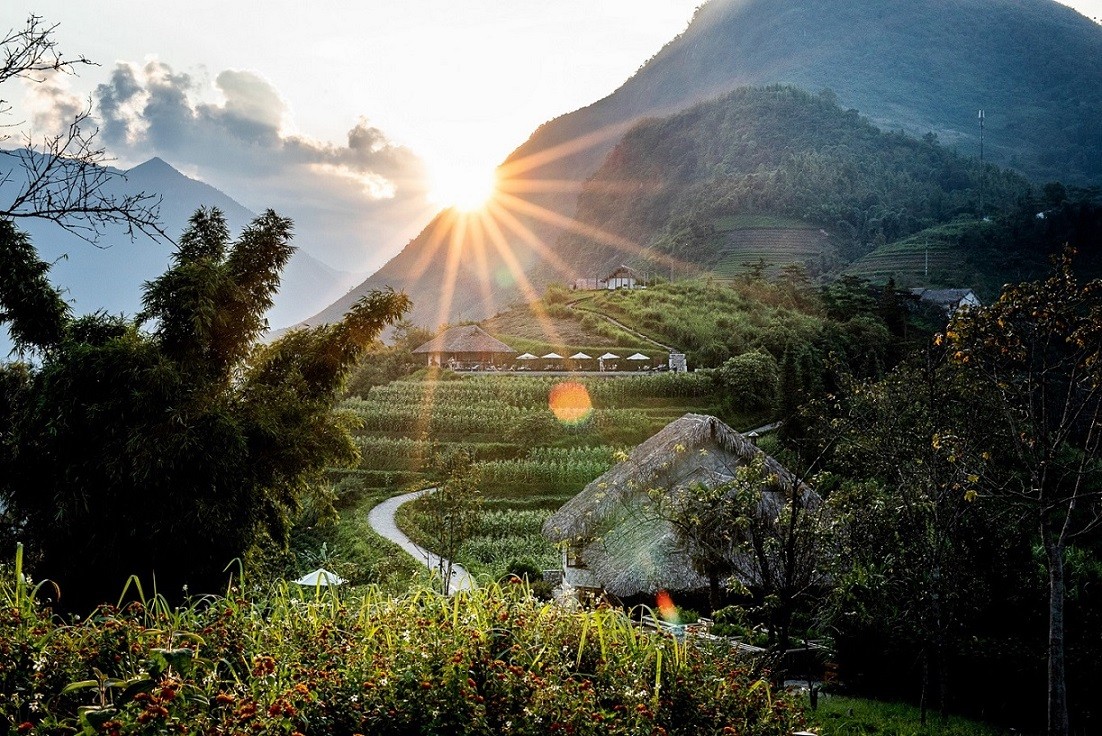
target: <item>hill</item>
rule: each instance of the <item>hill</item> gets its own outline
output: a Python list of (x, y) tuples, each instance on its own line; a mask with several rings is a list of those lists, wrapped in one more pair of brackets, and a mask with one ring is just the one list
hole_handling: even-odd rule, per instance
[[(630, 131), (585, 186), (579, 198), (575, 219), (586, 226), (583, 233), (564, 235), (557, 246), (560, 257), (580, 268), (599, 271), (631, 257), (641, 267), (675, 261), (680, 265), (729, 271), (759, 259), (779, 264), (798, 259), (813, 273), (830, 268), (835, 257), (827, 233), (844, 261), (861, 256), (877, 246), (962, 215), (980, 216), (1006, 211), (1031, 191), (1025, 178), (947, 149), (932, 134), (919, 139), (896, 132), (884, 133), (854, 111), (841, 109), (830, 94), (813, 95), (788, 86), (743, 88), (669, 117), (644, 121)], [(612, 232), (638, 245), (632, 253), (595, 234)], [(619, 183), (630, 183), (631, 192), (608, 193)], [(773, 222), (781, 227), (754, 227)]]
[[(1036, 180), (1059, 178), (1078, 183), (1102, 183), (1102, 159), (1096, 121), (1102, 118), (1102, 27), (1053, 0), (889, 0), (872, 4), (858, 0), (715, 0), (702, 6), (689, 26), (610, 96), (542, 125), (500, 167), (503, 194), (489, 226), (467, 227), (452, 213), (442, 213), (396, 257), (356, 289), (355, 294), (388, 285), (407, 291), (415, 301), (414, 320), (424, 323), (488, 316), (526, 292), (521, 274), (535, 279), (537, 288), (550, 279), (570, 280), (575, 265), (555, 255), (554, 246), (561, 234), (586, 230), (572, 222), (580, 189), (632, 124), (644, 118), (667, 115), (744, 85), (795, 84), (813, 91), (829, 89), (842, 107), (860, 109), (876, 126), (923, 135), (931, 131), (945, 143), (971, 155), (978, 153), (977, 109), (986, 110), (985, 159), (1015, 169)], [(335, 318), (342, 308), (336, 305), (310, 319), (314, 323)], [(606, 239), (628, 248), (636, 243), (611, 232)], [(453, 263), (448, 265), (441, 243), (452, 243)]]

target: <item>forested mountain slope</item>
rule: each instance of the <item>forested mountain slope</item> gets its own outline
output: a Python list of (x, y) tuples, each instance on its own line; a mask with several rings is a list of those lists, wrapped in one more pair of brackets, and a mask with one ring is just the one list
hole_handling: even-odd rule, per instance
[[(571, 232), (578, 191), (631, 124), (645, 117), (666, 115), (745, 85), (794, 84), (815, 93), (829, 88), (843, 108), (855, 108), (885, 130), (903, 130), (920, 137), (930, 132), (963, 154), (979, 155), (978, 109), (986, 110), (985, 159), (1040, 181), (1058, 178), (1073, 183), (1102, 183), (1102, 27), (1053, 0), (780, 0), (715, 0), (702, 6), (690, 26), (608, 97), (542, 125), (502, 166), (504, 196), (494, 220), (515, 259), (512, 270), (546, 266), (536, 271), (537, 286), (553, 276), (567, 281), (573, 265), (546, 256), (564, 232)], [(523, 292), (499, 246), (484, 248), (480, 257), (472, 246), (484, 230), (467, 228), (457, 234), (439, 219), (354, 292), (390, 285), (408, 291), (415, 301), (414, 319), (429, 324), (437, 319), (488, 315)], [(440, 240), (455, 241), (456, 265), (449, 269)], [(311, 321), (331, 320), (340, 310), (332, 307)]]
[(757, 215), (781, 215), (822, 228), (837, 242), (842, 260), (849, 261), (882, 244), (963, 215), (980, 217), (1006, 211), (1030, 191), (1030, 183), (1021, 176), (958, 154), (939, 144), (933, 134), (920, 139), (896, 132), (882, 132), (855, 112), (841, 109), (830, 95), (813, 95), (791, 87), (744, 88), (670, 117), (642, 122), (630, 131), (583, 188), (575, 217), (592, 231), (610, 232), (648, 249), (649, 254), (629, 254), (592, 236), (569, 233), (559, 241), (559, 256), (581, 268), (599, 272), (627, 259), (642, 267), (668, 257), (709, 270), (722, 258), (725, 239), (719, 232), (722, 220)]

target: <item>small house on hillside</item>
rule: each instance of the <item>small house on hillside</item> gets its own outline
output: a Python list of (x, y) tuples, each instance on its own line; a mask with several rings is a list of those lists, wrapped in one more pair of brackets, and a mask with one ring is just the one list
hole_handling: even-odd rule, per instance
[(463, 325), (448, 329), (431, 340), (413, 350), (413, 353), (426, 355), (427, 365), (469, 369), (477, 367), (501, 366), (510, 364), (518, 352), (490, 335), (477, 325)]
[(573, 289), (581, 291), (590, 290), (613, 290), (623, 288), (633, 289), (638, 288), (642, 285), (643, 280), (640, 274), (627, 266), (621, 265), (603, 278), (579, 278), (574, 280)]
[[(563, 581), (571, 587), (589, 592), (606, 591), (620, 597), (667, 591), (693, 591), (707, 588), (710, 581), (695, 568), (689, 551), (670, 518), (656, 507), (661, 503), (675, 504), (687, 497), (686, 491), (697, 484), (712, 488), (734, 480), (737, 469), (763, 454), (754, 443), (715, 417), (689, 413), (671, 423), (632, 451), (629, 457), (592, 482), (544, 522), (543, 534), (552, 541), (564, 544)], [(798, 480), (772, 457), (763, 456), (765, 470), (776, 480), (777, 492), (764, 492), (758, 514), (777, 514)], [(796, 491), (814, 507), (820, 503), (813, 491), (801, 483)], [(753, 586), (753, 580), (742, 581)]]
[(981, 302), (972, 289), (933, 289), (920, 287), (910, 289), (910, 293), (923, 302), (935, 305), (944, 311), (947, 315), (951, 315), (960, 309), (967, 307), (980, 306)]
[(613, 270), (604, 280), (607, 289), (612, 290), (623, 288), (634, 289), (643, 281), (638, 273), (632, 269), (622, 265)]

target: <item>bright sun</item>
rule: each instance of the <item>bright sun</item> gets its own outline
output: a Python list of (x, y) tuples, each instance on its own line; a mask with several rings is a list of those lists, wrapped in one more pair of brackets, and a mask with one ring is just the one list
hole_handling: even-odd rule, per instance
[(495, 193), (497, 181), (496, 173), (492, 170), (486, 171), (477, 167), (460, 165), (437, 166), (432, 174), (430, 197), (438, 205), (455, 208), (467, 212), (481, 209)]

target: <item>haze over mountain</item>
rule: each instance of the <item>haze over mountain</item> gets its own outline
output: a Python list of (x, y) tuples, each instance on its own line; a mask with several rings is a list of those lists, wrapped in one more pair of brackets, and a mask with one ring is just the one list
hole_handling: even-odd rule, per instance
[[(872, 4), (861, 0), (713, 0), (699, 10), (691, 25), (610, 96), (540, 127), (501, 167), (501, 195), (483, 223), (443, 212), (395, 258), (353, 291), (309, 321), (334, 320), (358, 294), (387, 285), (408, 291), (415, 303), (413, 319), (424, 324), (485, 316), (552, 279), (568, 281), (577, 274), (577, 265), (560, 259), (553, 250), (563, 232), (575, 232), (616, 247), (630, 259), (644, 245), (616, 233), (599, 233), (573, 221), (579, 190), (633, 123), (645, 117), (666, 115), (740, 86), (788, 83), (816, 92), (829, 88), (843, 108), (855, 108), (881, 127), (921, 136), (930, 132), (965, 155), (979, 155), (978, 109), (985, 110), (984, 160), (1012, 168), (1039, 182), (1057, 178), (1082, 185), (1102, 181), (1102, 27), (1054, 0), (889, 0)], [(633, 182), (607, 182), (611, 195), (632, 190)]]
[[(161, 274), (168, 265), (174, 246), (171, 242), (158, 242), (141, 235), (132, 240), (121, 227), (111, 227), (93, 244), (51, 222), (32, 218), (19, 218), (16, 225), (29, 234), (42, 259), (53, 264), (50, 273), (52, 282), (62, 290), (78, 314), (102, 310), (112, 314), (134, 315), (140, 308), (143, 283)], [(171, 238), (178, 238), (198, 206), (217, 207), (224, 213), (234, 238), (256, 215), (229, 196), (215, 188), (184, 175), (160, 158), (153, 158), (111, 179), (106, 189), (109, 194), (143, 193), (161, 197), (160, 216), (163, 229)], [(334, 270), (300, 248), (284, 272), (283, 285), (268, 318), (274, 328), (292, 324), (338, 297), (355, 281), (355, 276)], [(16, 187), (16, 179), (0, 186), (0, 198)], [(6, 353), (10, 348), (5, 335), (0, 337), (0, 351)]]

